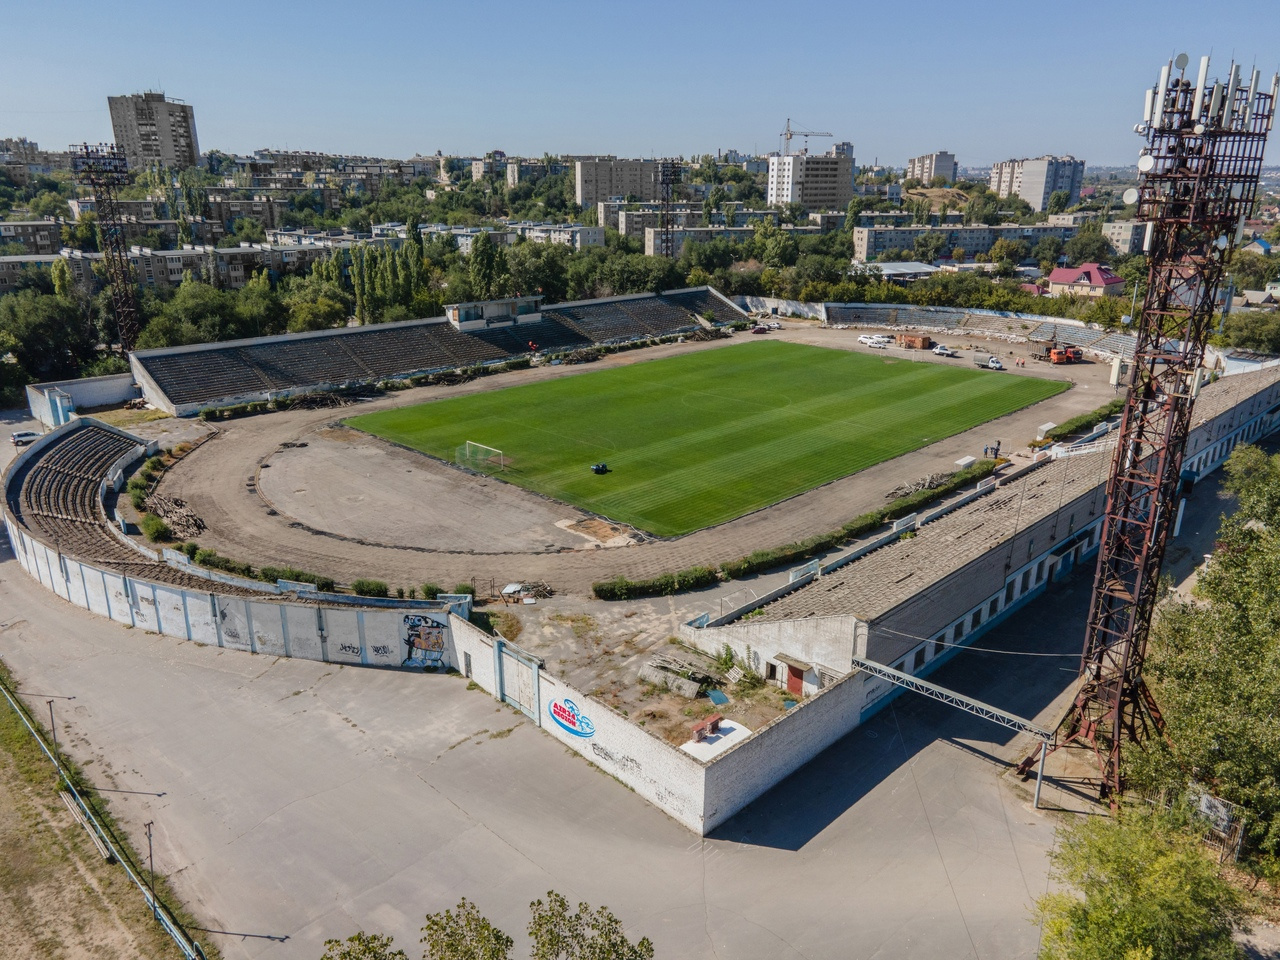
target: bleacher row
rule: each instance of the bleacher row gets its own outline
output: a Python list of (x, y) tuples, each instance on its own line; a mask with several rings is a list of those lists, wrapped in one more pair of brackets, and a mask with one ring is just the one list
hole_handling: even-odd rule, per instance
[(199, 349), (143, 351), (136, 357), (157, 386), (175, 406), (204, 405), (271, 392), (367, 381), (501, 361), (534, 352), (556, 352), (594, 345), (665, 336), (696, 328), (702, 315), (710, 311), (718, 324), (745, 319), (741, 312), (705, 289), (594, 303), (566, 303), (543, 309), (541, 321), (464, 333), (442, 320), (332, 331), (321, 335), (228, 345), (210, 344)]
[[(210, 582), (155, 561), (123, 544), (108, 528), (98, 509), (98, 491), (111, 466), (138, 443), (131, 438), (90, 424), (68, 432), (57, 439), (9, 478), (6, 496), (15, 519), (43, 544), (84, 562), (113, 569), (129, 576), (200, 590), (209, 590)], [(219, 585), (220, 592), (242, 592), (230, 586)]]
[[(957, 309), (938, 308), (924, 309), (907, 306), (872, 308), (827, 304), (826, 311), (828, 323), (872, 326), (950, 329), (962, 328), (979, 329), (992, 327), (993, 317), (982, 314), (973, 314)], [(1051, 320), (1042, 322), (1025, 334), (1028, 340), (1074, 346), (1125, 357), (1132, 356), (1136, 347), (1136, 338), (1129, 334), (1104, 331)]]

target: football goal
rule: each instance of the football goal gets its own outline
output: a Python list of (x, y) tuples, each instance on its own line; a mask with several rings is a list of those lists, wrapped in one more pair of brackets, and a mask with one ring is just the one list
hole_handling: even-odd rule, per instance
[(506, 465), (506, 460), (501, 450), (471, 441), (468, 441), (455, 449), (455, 462), (459, 465), (482, 472), (503, 471)]

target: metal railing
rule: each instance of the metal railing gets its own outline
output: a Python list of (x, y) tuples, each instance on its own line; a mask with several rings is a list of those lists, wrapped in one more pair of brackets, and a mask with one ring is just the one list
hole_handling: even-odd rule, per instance
[(104, 859), (113, 860), (122, 866), (132, 882), (138, 887), (156, 919), (169, 935), (188, 960), (208, 960), (199, 943), (189, 938), (169, 909), (153, 892), (135, 869), (127, 853), (111, 831), (102, 822), (77, 788), (74, 779), (41, 734), (26, 708), (4, 682), (0, 680), (0, 691), (57, 771), (64, 787), (63, 795), (70, 797), (73, 816), (78, 813), (100, 853), (105, 850)]

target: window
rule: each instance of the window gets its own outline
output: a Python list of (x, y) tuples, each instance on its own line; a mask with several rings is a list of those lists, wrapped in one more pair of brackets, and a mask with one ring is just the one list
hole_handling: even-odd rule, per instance
[(925, 661), (925, 649), (923, 646), (915, 651), (913, 665), (913, 670), (917, 670), (923, 666)]
[(971, 617), (970, 625), (970, 629), (973, 630), (978, 628), (982, 621), (982, 613), (980, 609), (974, 611)]
[(905, 660), (895, 665), (893, 669), (899, 672), (905, 672)]
[(1036, 584), (1040, 584), (1044, 580), (1045, 560), (1041, 560), (1036, 567)]
[(988, 617), (994, 617), (999, 611), (999, 598), (993, 598), (990, 602), (988, 610)]
[(464, 676), (468, 678), (472, 677), (472, 665), (471, 654), (468, 652), (464, 652)]
[(1014, 598), (1015, 589), (1016, 585), (1015, 581), (1009, 581), (1006, 585), (1004, 601), (1006, 605), (1012, 602)]
[(956, 623), (954, 630), (953, 639), (956, 642), (960, 641), (964, 634), (964, 626), (963, 621)]
[(766, 675), (765, 679), (768, 681), (777, 681), (777, 664), (773, 662), (766, 662)]

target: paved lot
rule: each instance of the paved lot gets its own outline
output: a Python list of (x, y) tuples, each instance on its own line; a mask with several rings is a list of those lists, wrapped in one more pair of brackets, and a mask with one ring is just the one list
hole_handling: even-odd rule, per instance
[[(522, 932), (528, 902), (549, 889), (612, 907), (633, 930), (653, 937), (660, 957), (1031, 957), (1038, 933), (1026, 920), (1026, 907), (1043, 889), (1052, 821), (1029, 810), (1022, 789), (1005, 781), (992, 757), (1019, 752), (1000, 729), (932, 703), (907, 699), (836, 746), (708, 839), (699, 840), (479, 691), (467, 691), (461, 680), (274, 660), (184, 644), (107, 624), (50, 597), (9, 561), (0, 568), (0, 654), (34, 695), (76, 696), (58, 709), (60, 735), (98, 780), (115, 790), (113, 806), (137, 840), (146, 819), (156, 820), (156, 858), (207, 925), (228, 957), (316, 958), (323, 940), (364, 927), (386, 931), (411, 948), (423, 915), (469, 896), (501, 927)], [(1034, 659), (975, 653), (942, 680), (1027, 713), (1045, 704), (1069, 676)], [(1057, 615), (1009, 623), (1007, 643), (1053, 633), (1064, 621)], [(1059, 642), (1074, 652), (1075, 628)]]

